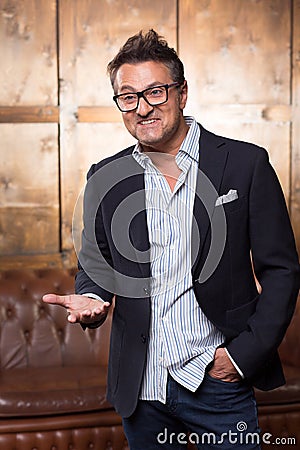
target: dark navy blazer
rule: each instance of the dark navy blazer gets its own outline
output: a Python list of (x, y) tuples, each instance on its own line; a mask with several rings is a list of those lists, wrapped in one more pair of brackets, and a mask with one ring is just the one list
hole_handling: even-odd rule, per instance
[[(265, 150), (252, 144), (233, 140), (212, 134), (199, 125), (201, 129), (199, 168), (192, 235), (192, 269), (193, 287), (198, 303), (208, 318), (225, 336), (225, 345), (245, 376), (245, 381), (262, 390), (274, 389), (285, 382), (277, 350), (293, 314), (300, 283), (298, 258), (291, 226), (282, 190)], [(87, 177), (96, 183), (87, 183), (85, 199), (85, 224), (79, 261), (79, 272), (76, 278), (76, 293), (94, 292), (109, 302), (116, 293), (111, 339), (108, 379), (108, 399), (122, 416), (127, 417), (133, 413), (137, 403), (146, 357), (150, 318), (150, 279), (149, 244), (145, 206), (143, 171), (131, 155), (133, 146), (92, 166)], [(237, 199), (218, 205), (217, 198), (227, 194), (231, 189), (237, 192)], [(126, 204), (127, 199), (132, 199), (131, 204), (136, 204), (136, 213), (130, 212), (130, 203)], [(252, 262), (256, 276), (262, 289), (259, 294), (253, 273)], [(122, 235), (128, 242), (127, 250), (122, 248)]]

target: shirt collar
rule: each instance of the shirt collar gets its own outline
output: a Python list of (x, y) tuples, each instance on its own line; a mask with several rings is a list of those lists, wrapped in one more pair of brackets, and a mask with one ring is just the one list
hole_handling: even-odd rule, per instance
[(199, 159), (199, 149), (200, 129), (194, 117), (190, 116), (185, 116), (184, 118), (186, 123), (189, 127), (188, 133), (182, 143), (178, 153), (176, 156), (176, 160), (181, 160), (184, 154), (191, 158), (198, 163)]

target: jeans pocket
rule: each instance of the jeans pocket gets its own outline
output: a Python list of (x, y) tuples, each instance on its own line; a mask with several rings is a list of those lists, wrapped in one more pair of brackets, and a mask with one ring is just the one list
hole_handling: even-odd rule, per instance
[(241, 384), (242, 382), (242, 380), (236, 381), (228, 381), (217, 378), (214, 377), (207, 373), (206, 375), (209, 380), (216, 383), (222, 384), (226, 386), (227, 385), (236, 386)]

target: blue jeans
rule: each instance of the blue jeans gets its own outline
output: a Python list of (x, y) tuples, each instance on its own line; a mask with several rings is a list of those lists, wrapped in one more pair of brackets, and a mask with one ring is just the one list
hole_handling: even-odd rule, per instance
[(133, 415), (123, 420), (124, 429), (131, 450), (163, 450), (167, 449), (180, 450), (187, 449), (187, 444), (195, 444), (198, 449), (220, 449), (225, 450), (260, 449), (259, 440), (259, 433), (256, 404), (252, 388), (242, 381), (230, 383), (215, 379), (207, 374), (197, 391), (193, 393), (180, 385), (169, 376), (168, 380), (166, 405), (156, 401), (146, 401), (140, 400)]

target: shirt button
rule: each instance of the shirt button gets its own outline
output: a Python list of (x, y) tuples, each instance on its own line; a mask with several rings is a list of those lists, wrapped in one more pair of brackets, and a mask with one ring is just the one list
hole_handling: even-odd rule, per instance
[(147, 339), (145, 335), (143, 334), (141, 334), (141, 341), (144, 345), (146, 343)]

